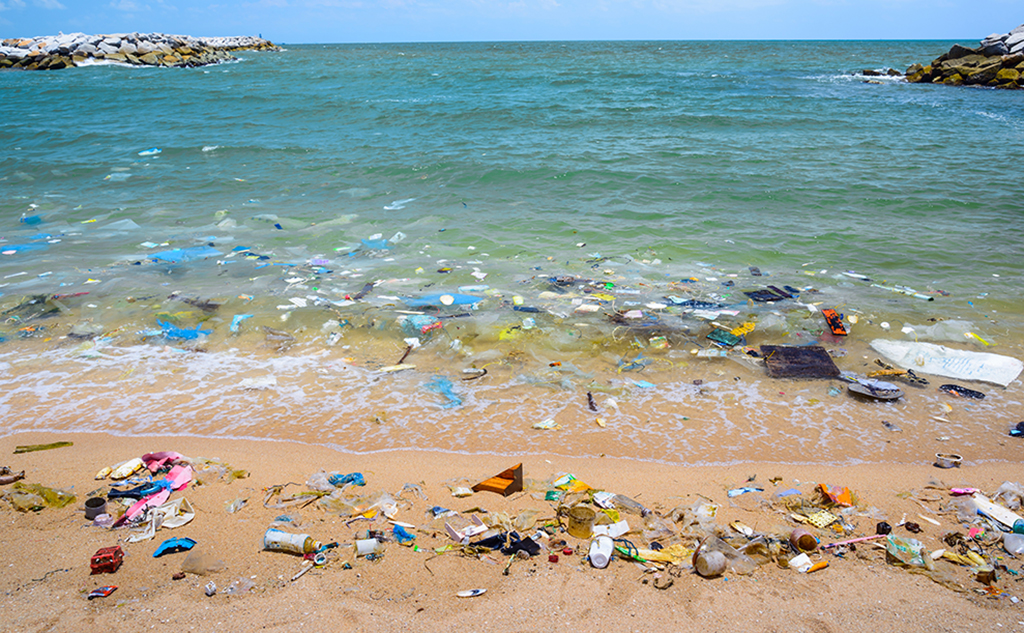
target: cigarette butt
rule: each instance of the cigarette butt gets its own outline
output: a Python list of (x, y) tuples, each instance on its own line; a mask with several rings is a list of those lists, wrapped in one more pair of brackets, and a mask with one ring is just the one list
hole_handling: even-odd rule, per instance
[(810, 567), (807, 571), (807, 573), (812, 573), (823, 569), (828, 567), (828, 563), (825, 559), (816, 563)]

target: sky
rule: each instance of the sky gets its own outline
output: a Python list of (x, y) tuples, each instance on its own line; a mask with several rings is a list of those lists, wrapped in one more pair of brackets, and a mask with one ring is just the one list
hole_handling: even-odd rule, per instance
[(0, 38), (83, 32), (89, 34), (133, 32), (159, 32), (197, 36), (256, 35), (284, 44), (461, 41), (603, 40), (838, 39), (934, 39), (974, 42), (993, 32), (1005, 33), (1024, 22), (1023, 0), (368, 0), (247, 0), (227, 3), (214, 0), (0, 0)]

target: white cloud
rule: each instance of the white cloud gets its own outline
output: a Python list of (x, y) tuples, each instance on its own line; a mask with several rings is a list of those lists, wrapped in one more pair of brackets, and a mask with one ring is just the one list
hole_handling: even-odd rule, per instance
[(134, 12), (139, 11), (140, 8), (138, 4), (132, 0), (119, 0), (115, 2), (111, 2), (108, 6), (113, 9), (126, 12)]
[(33, 0), (35, 5), (45, 9), (49, 9), (64, 10), (66, 7), (61, 3), (57, 0)]
[(22, 8), (26, 5), (23, 0), (8, 0), (5, 2), (0, 2), (0, 11), (18, 8)]

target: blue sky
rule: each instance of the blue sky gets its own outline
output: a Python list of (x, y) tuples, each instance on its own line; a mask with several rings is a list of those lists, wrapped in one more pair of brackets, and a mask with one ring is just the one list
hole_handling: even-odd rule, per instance
[(201, 36), (258, 34), (281, 43), (552, 40), (719, 39), (952, 39), (970, 43), (994, 32), (1007, 32), (1024, 20), (1021, 0), (707, 0), (253, 0), (233, 2), (202, 0), (0, 0), (0, 37), (31, 36), (64, 33), (166, 32)]

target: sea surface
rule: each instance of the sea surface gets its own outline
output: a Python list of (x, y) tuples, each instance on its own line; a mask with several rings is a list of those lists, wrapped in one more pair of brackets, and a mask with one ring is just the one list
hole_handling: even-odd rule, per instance
[[(1016, 459), (1019, 450), (1005, 432), (1022, 418), (1020, 379), (1007, 386), (958, 381), (987, 395), (984, 400), (955, 398), (937, 388), (955, 379), (927, 376), (928, 386), (900, 383), (906, 396), (888, 403), (853, 398), (841, 379), (783, 380), (766, 376), (759, 345), (824, 345), (840, 370), (862, 377), (879, 368), (869, 343), (878, 338), (935, 342), (956, 349), (1024, 358), (1024, 178), (1024, 103), (1021, 92), (907, 84), (883, 71), (932, 60), (953, 41), (721, 42), (478, 43), (286, 46), (281, 53), (239, 53), (237, 62), (189, 70), (92, 65), (61, 72), (0, 72), (0, 408), (6, 433), (39, 430), (244, 437), (314, 442), (353, 452), (408, 448), (444, 451), (605, 455), (696, 464), (764, 459), (833, 462), (930, 460), (935, 451), (960, 451), (968, 459)], [(745, 339), (720, 358), (697, 357), (698, 350), (724, 350), (705, 337), (714, 328), (733, 330), (749, 322)], [(830, 335), (820, 309), (844, 314), (848, 337)], [(766, 303), (746, 295), (771, 286), (789, 295)]]

